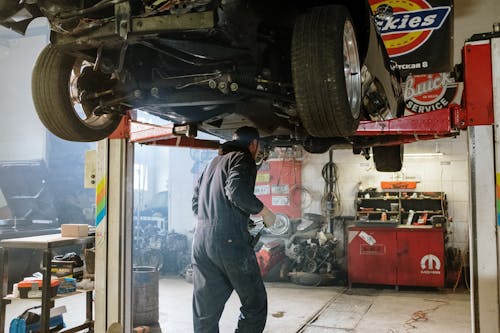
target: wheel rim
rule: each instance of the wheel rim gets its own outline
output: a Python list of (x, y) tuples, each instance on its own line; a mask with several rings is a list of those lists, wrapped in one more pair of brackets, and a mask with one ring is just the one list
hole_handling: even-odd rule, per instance
[(361, 74), (359, 57), (355, 32), (352, 23), (348, 20), (346, 20), (344, 25), (343, 44), (344, 68), (344, 72), (346, 84), (346, 89), (348, 101), (351, 113), (354, 119), (358, 118), (360, 114), (361, 92)]
[(70, 100), (75, 114), (80, 120), (83, 123), (90, 128), (97, 129), (104, 128), (114, 121), (114, 114), (107, 114), (97, 115), (93, 113), (93, 108), (82, 104), (82, 95), (80, 90), (78, 87), (78, 82), (82, 74), (84, 68), (91, 66), (93, 66), (90, 62), (76, 59), (71, 71), (69, 81), (69, 90)]

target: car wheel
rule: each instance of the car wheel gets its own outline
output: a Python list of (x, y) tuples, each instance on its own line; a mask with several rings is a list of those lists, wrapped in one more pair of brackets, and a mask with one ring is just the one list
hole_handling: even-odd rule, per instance
[(355, 31), (349, 12), (346, 7), (339, 5), (316, 7), (301, 15), (297, 18), (294, 29), (292, 43), (292, 71), (298, 112), (304, 127), (310, 135), (317, 137), (328, 137), (351, 136), (355, 131), (359, 123), (361, 98), (361, 69)]
[[(93, 111), (96, 105), (94, 101), (81, 103), (82, 82), (78, 79), (86, 69), (90, 73), (91, 64), (85, 61), (61, 52), (49, 44), (40, 54), (33, 69), (32, 82), (32, 95), (37, 114), (46, 128), (55, 135), (65, 140), (86, 142), (97, 141), (107, 137), (118, 127), (121, 117), (118, 113), (109, 113), (95, 114)], [(99, 83), (101, 89), (104, 85), (110, 86), (113, 81), (104, 74), (100, 74), (99, 80), (93, 79)]]
[(380, 172), (397, 172), (401, 170), (403, 162), (404, 145), (398, 145), (394, 146), (382, 146), (372, 147), (372, 155), (376, 170)]

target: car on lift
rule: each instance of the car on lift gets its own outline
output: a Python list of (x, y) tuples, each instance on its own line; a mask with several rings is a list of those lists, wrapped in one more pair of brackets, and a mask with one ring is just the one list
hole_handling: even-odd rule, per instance
[(32, 91), (35, 107), (41, 121), (52, 133), (66, 140), (79, 141), (95, 141), (107, 137), (116, 129), (123, 115), (132, 109), (138, 109), (171, 121), (182, 129), (189, 128), (189, 136), (199, 130), (227, 139), (238, 126), (251, 125), (259, 129), (267, 146), (301, 144), (308, 152), (323, 153), (333, 145), (365, 152), (372, 146), (383, 145), (372, 151), (380, 171), (395, 171), (401, 168), (402, 146), (384, 146), (383, 137), (356, 137), (355, 132), (360, 120), (384, 120), (402, 116), (404, 106), (398, 72), (390, 61), (383, 43), (376, 29), (375, 18), (367, 0), (326, 0), (304, 1), (276, 0), (36, 0), (27, 1), (0, 0), (0, 24), (21, 33), (25, 32), (30, 22), (36, 17), (47, 17), (51, 29), (50, 42), (40, 54), (33, 70)]

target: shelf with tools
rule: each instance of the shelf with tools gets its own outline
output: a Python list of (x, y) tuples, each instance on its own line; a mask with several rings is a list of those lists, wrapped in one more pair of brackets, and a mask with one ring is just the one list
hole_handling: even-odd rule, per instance
[(447, 205), (446, 194), (443, 192), (402, 192), (400, 196), (401, 218), (401, 224), (414, 225), (442, 224), (446, 222), (447, 214)]
[(39, 326), (41, 332), (48, 332), (51, 325), (51, 317), (55, 299), (75, 295), (82, 292), (86, 294), (86, 316), (85, 322), (75, 327), (67, 328), (63, 332), (78, 332), (86, 329), (93, 330), (93, 307), (92, 290), (79, 291), (57, 296), (54, 292), (57, 288), (58, 283), (53, 286), (52, 271), (52, 251), (58, 248), (63, 248), (69, 246), (79, 246), (83, 249), (92, 247), (95, 243), (95, 236), (75, 237), (61, 237), (61, 234), (51, 234), (51, 235), (6, 239), (0, 241), (0, 277), (3, 281), (0, 285), (0, 333), (4, 333), (5, 321), (6, 305), (18, 298), (8, 293), (8, 285), (7, 270), (9, 258), (8, 254), (9, 250), (18, 248), (35, 250), (43, 252), (42, 277), (41, 281), (33, 281), (31, 289), (25, 290), (28, 296), (22, 298), (30, 298), (29, 293), (34, 292), (41, 303)]
[[(78, 289), (76, 291), (70, 292), (63, 294), (58, 294), (55, 296), (49, 298), (52, 300), (60, 299), (89, 292), (94, 290)], [(26, 299), (33, 300), (39, 300), (39, 298), (25, 298), (17, 297), (13, 294), (8, 294), (2, 299), (11, 301), (20, 300), (28, 300)]]
[(442, 224), (446, 222), (447, 214), (447, 209), (446, 194), (443, 192), (389, 192), (367, 191), (359, 191), (356, 200), (356, 220), (361, 223), (374, 222), (372, 223), (382, 222), (386, 223), (391, 221), (395, 224), (418, 225)]
[(356, 205), (357, 207), (356, 220), (362, 222), (376, 223), (385, 222), (389, 222), (396, 223), (400, 221), (399, 198), (398, 193), (390, 192), (383, 192), (365, 191), (363, 192), (358, 192)]

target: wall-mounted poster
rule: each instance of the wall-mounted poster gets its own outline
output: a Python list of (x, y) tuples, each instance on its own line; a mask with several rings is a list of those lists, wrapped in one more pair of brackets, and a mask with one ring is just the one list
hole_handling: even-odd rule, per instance
[(422, 113), (434, 111), (439, 109), (448, 108), (452, 104), (460, 104), (463, 88), (463, 84), (454, 80), (448, 73), (436, 73), (432, 74), (412, 75), (407, 76), (403, 89), (406, 109), (406, 114)]
[(376, 24), (391, 59), (395, 61), (403, 76), (410, 74), (417, 74), (447, 72), (451, 71), (453, 66), (453, 0), (370, 0), (370, 4), (375, 17)]

